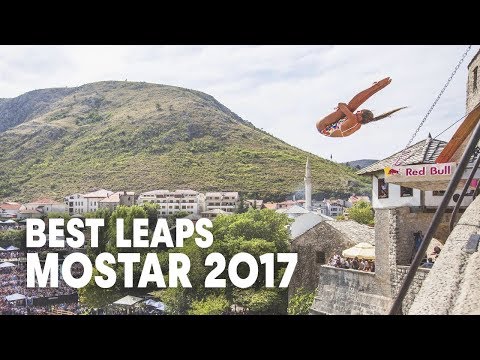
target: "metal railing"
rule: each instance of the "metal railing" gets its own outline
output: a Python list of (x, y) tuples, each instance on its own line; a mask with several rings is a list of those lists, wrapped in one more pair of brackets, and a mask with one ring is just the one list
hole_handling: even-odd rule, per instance
[(462, 191), (452, 212), (450, 221), (449, 226), (450, 232), (453, 230), (455, 223), (456, 216), (460, 208), (462, 202), (466, 194), (476, 172), (479, 167), (480, 163), (480, 154), (479, 154), (473, 166), (472, 171), (469, 177), (466, 182)]
[(402, 304), (421, 262), (424, 254), (427, 250), (432, 238), (440, 223), (443, 215), (456, 189), (467, 166), (470, 158), (475, 151), (476, 146), (480, 139), (480, 121), (478, 121), (472, 135), (452, 178), (449, 183), (443, 198), (435, 213), (425, 236), (416, 254), (407, 274), (393, 303), (389, 313), (391, 315), (398, 315), (402, 314), (401, 308)]

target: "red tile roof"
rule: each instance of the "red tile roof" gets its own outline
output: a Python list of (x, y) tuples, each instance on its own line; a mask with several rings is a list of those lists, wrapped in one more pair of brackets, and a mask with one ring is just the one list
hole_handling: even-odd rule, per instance
[(6, 210), (16, 210), (20, 209), (21, 205), (20, 203), (6, 202), (8, 203), (4, 203), (0, 204), (0, 208)]
[(18, 213), (22, 214), (39, 214), (40, 212), (36, 210), (30, 210), (26, 209), (28, 210), (23, 210)]
[(29, 203), (31, 204), (56, 204), (63, 205), (63, 203), (61, 203), (50, 198), (39, 198), (31, 202)]

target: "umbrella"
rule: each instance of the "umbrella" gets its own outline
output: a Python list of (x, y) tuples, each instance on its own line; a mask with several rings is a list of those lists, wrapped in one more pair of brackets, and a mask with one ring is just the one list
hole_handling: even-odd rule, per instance
[(5, 299), (8, 301), (12, 301), (21, 300), (26, 298), (26, 296), (21, 294), (16, 293), (11, 295), (5, 296)]
[(357, 257), (362, 259), (373, 260), (375, 259), (375, 247), (372, 245), (368, 243), (363, 242), (356, 245), (355, 246), (345, 250), (342, 252), (342, 256), (348, 258), (353, 258)]
[(12, 245), (10, 246), (9, 246), (4, 250), (9, 251), (15, 251), (19, 250), (19, 248)]
[(0, 247), (0, 251), (6, 251), (4, 248)]
[(13, 220), (9, 219), (9, 220), (4, 221), (4, 224), (15, 224), (17, 223)]
[(164, 303), (157, 301), (151, 300), (153, 299), (149, 299), (145, 301), (145, 303), (146, 305), (151, 306), (155, 308), (160, 311), (164, 311), (165, 310), (165, 306)]
[(16, 266), (16, 265), (10, 262), (4, 262), (0, 263), (0, 268), (5, 268), (12, 267)]
[(114, 302), (113, 304), (122, 305), (131, 306), (143, 300), (142, 298), (137, 297), (128, 295)]

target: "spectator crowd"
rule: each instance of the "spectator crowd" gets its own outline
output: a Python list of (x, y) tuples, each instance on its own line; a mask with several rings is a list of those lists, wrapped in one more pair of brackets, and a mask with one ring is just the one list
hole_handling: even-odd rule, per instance
[[(76, 312), (78, 309), (78, 304), (60, 304), (45, 306), (34, 306), (34, 298), (46, 298), (64, 295), (69, 295), (76, 294), (76, 289), (70, 287), (59, 277), (58, 288), (52, 288), (48, 287), (42, 288), (37, 287), (31, 288), (26, 288), (26, 264), (18, 261), (17, 259), (26, 257), (25, 252), (15, 251), (1, 252), (0, 256), (2, 260), (12, 262), (13, 266), (0, 268), (0, 315), (7, 314), (23, 315), (30, 314), (46, 314), (57, 308), (67, 311)], [(75, 278), (81, 276), (83, 269), (80, 264), (75, 264), (72, 268), (72, 274)], [(26, 299), (7, 301), (6, 297), (15, 294), (25, 295)]]
[(329, 260), (328, 265), (339, 268), (356, 270), (370, 272), (375, 272), (375, 262), (372, 260), (362, 259), (357, 257), (353, 258), (345, 258), (337, 254), (336, 254)]

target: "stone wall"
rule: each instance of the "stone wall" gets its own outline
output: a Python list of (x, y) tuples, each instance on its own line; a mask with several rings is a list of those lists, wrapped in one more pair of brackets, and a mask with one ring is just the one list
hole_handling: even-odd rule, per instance
[(390, 298), (379, 295), (380, 289), (374, 273), (360, 271), (348, 269), (343, 269), (327, 266), (321, 266), (319, 270), (319, 279), (317, 295), (310, 311), (313, 314), (344, 315), (363, 315), (386, 314), (390, 308), (391, 302)]
[(293, 295), (298, 288), (302, 287), (308, 290), (312, 291), (317, 288), (320, 268), (323, 264), (316, 261), (317, 252), (324, 252), (326, 262), (335, 254), (340, 254), (343, 250), (356, 245), (342, 233), (335, 229), (326, 222), (321, 222), (309, 230), (292, 241), (291, 246), (291, 251), (297, 253), (298, 258), (297, 265), (289, 285), (289, 298)]
[[(407, 207), (404, 207), (395, 209), (395, 214), (398, 230), (395, 240), (396, 250), (396, 265), (407, 265), (411, 262), (414, 246), (414, 233), (421, 230), (424, 235), (426, 233), (434, 215), (434, 212), (413, 212)], [(433, 237), (444, 243), (448, 237), (449, 233), (449, 226), (450, 214), (444, 214), (438, 227)]]
[(395, 215), (394, 211), (389, 209), (379, 209), (375, 211), (375, 263), (376, 279), (378, 283), (379, 293), (384, 296), (391, 297), (391, 268), (390, 264), (391, 262), (395, 263), (394, 254), (392, 254), (393, 258), (390, 259), (391, 248), (394, 248), (392, 244), (392, 238), (396, 238), (397, 228), (396, 229)]
[(480, 197), (477, 197), (461, 217), (453, 230), (429, 274), (410, 308), (409, 314), (434, 315), (443, 315), (454, 314), (458, 315), (473, 314), (480, 315), (480, 245), (468, 252), (466, 246), (471, 236), (480, 233)]
[[(416, 273), (402, 304), (402, 311), (405, 315), (409, 310), (425, 279), (429, 273), (431, 269), (419, 268)], [(392, 281), (392, 288), (394, 297), (396, 297), (406, 275), (410, 267), (408, 266), (397, 266)]]
[[(392, 301), (396, 296), (408, 270), (412, 257), (414, 245), (414, 233), (420, 231), (425, 235), (435, 213), (425, 212), (407, 207), (375, 210), (375, 259), (376, 270), (375, 274), (346, 269), (339, 269), (326, 266), (318, 266), (318, 290), (311, 312), (323, 314), (384, 314), (388, 312)], [(421, 287), (423, 282), (430, 270), (419, 268), (415, 276), (414, 280), (404, 301), (402, 310), (405, 314), (409, 309)], [(434, 237), (444, 242), (448, 235), (448, 229), (449, 213), (443, 217)], [(310, 255), (299, 255), (299, 260), (305, 256), (315, 256), (315, 250), (307, 247), (308, 239), (303, 239), (304, 248)], [(313, 286), (313, 273), (309, 273), (308, 283)], [(301, 278), (302, 270), (298, 275), (298, 282), (305, 282), (305, 278)], [(317, 244), (316, 249), (321, 249), (323, 245), (323, 240)], [(337, 240), (338, 245), (342, 242)]]
[[(468, 67), (468, 75), (467, 86), (466, 103), (467, 113), (471, 111), (480, 101), (480, 50), (472, 59)], [(477, 68), (477, 79), (476, 90), (474, 84), (474, 69)]]
[[(430, 212), (416, 212), (407, 207), (402, 208), (382, 209), (375, 210), (375, 231), (376, 271), (380, 287), (381, 294), (384, 296), (394, 296), (395, 286), (394, 284), (397, 280), (397, 266), (402, 266), (409, 265), (412, 259), (414, 244), (414, 233), (420, 231), (425, 235), (434, 214)], [(445, 214), (443, 217), (434, 237), (442, 242), (444, 242), (448, 236), (449, 214)]]

